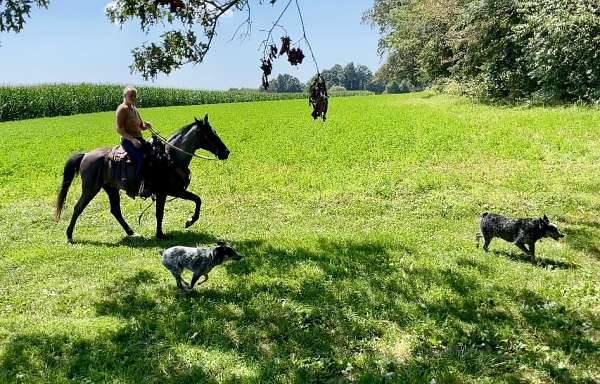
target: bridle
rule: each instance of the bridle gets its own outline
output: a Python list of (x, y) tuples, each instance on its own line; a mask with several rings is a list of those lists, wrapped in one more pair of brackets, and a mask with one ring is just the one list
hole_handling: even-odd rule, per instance
[(205, 160), (218, 160), (218, 157), (216, 156), (212, 158), (200, 155), (198, 155), (194, 153), (190, 153), (169, 143), (161, 134), (152, 128), (148, 128), (155, 137), (156, 137), (167, 146), (168, 146), (189, 156)]

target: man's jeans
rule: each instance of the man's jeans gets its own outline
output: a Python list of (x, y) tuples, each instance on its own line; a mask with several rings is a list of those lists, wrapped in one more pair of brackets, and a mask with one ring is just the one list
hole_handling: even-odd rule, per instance
[[(130, 140), (121, 137), (121, 145), (132, 159), (135, 165), (136, 173), (136, 177), (140, 178), (141, 174), (142, 164), (144, 153), (143, 146), (140, 148), (136, 148)], [(137, 139), (141, 141), (144, 145), (144, 139), (138, 136)]]

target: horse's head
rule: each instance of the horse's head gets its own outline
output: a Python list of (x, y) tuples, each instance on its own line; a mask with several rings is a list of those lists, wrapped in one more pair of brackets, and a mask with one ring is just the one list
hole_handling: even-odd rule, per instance
[(221, 160), (226, 160), (230, 153), (227, 147), (222, 141), (218, 135), (209, 123), (207, 113), (203, 120), (199, 120), (195, 117), (194, 117), (196, 129), (196, 149), (200, 148), (211, 152)]

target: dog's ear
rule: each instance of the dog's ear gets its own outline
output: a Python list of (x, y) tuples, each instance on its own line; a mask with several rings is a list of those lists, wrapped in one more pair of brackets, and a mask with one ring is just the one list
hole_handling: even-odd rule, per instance
[(226, 245), (226, 242), (222, 240), (217, 240), (217, 245), (221, 246), (222, 245)]
[(544, 214), (543, 219), (543, 220), (545, 223), (549, 223), (550, 221), (546, 214)]

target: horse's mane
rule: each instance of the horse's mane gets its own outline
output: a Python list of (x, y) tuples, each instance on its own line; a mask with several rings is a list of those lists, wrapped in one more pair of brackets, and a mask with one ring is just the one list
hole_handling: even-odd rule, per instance
[(186, 135), (192, 128), (192, 127), (198, 123), (194, 122), (193, 122), (181, 128), (170, 136), (168, 137), (167, 141), (169, 142), (175, 139), (176, 138)]

